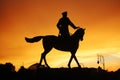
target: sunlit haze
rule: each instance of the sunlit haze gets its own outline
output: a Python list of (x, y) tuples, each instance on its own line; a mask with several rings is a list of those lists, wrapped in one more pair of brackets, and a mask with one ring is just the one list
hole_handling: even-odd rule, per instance
[[(120, 66), (120, 13), (120, 0), (49, 0), (0, 0), (0, 53), (0, 63), (4, 63), (9, 62), (13, 63), (16, 67), (16, 69), (19, 69), (22, 65), (26, 67), (26, 68), (35, 63), (39, 63), (40, 58), (41, 54), (44, 50), (42, 44), (42, 40), (36, 43), (32, 43), (32, 44), (26, 42), (24, 38), (27, 37), (32, 37), (40, 35), (44, 36), (47, 35), (58, 35), (58, 30), (56, 26), (56, 25), (58, 21), (61, 17), (61, 13), (64, 11), (68, 11), (68, 16), (73, 23), (77, 26), (81, 27), (86, 28), (85, 34), (84, 36), (84, 40), (79, 42), (79, 48), (76, 54), (77, 57), (82, 67), (93, 67), (97, 68), (98, 67), (97, 60), (97, 56), (98, 54), (104, 56), (105, 62), (105, 69), (110, 71), (113, 70), (117, 70)], [(70, 57), (70, 52), (66, 52), (55, 50), (57, 49), (52, 49), (50, 53), (48, 53), (47, 58), (46, 56), (49, 65), (54, 68), (55, 67), (67, 67), (68, 62)], [(71, 35), (72, 34), (73, 34), (75, 30), (69, 27)], [(77, 64), (73, 61), (72, 66), (77, 68)], [(102, 64), (99, 65), (102, 67)]]

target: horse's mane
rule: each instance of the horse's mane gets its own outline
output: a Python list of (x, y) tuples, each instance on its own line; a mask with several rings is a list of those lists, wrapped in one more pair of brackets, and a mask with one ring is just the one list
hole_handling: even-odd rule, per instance
[(75, 33), (72, 35), (78, 35), (76, 34), (83, 35), (84, 34), (84, 30), (86, 29), (80, 28), (78, 29), (77, 29)]

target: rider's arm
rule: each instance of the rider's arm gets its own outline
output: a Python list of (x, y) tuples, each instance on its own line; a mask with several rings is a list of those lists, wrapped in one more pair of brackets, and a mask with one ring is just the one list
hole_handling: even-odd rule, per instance
[(57, 28), (60, 29), (61, 25), (61, 19), (60, 19), (57, 24)]
[(68, 17), (68, 22), (71, 27), (75, 29), (77, 28), (79, 27), (77, 27), (71, 22), (69, 18)]

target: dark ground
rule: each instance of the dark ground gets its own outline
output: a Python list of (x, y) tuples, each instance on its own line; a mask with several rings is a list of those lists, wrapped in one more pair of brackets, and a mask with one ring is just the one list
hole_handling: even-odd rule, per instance
[(2, 65), (4, 64), (0, 64), (0, 80), (120, 80), (120, 69), (119, 69), (116, 71), (112, 72), (108, 72), (104, 70), (100, 69), (99, 70), (95, 68), (70, 68), (72, 69), (68, 68), (42, 68), (36, 69), (30, 70), (32, 69), (26, 69), (22, 66), (16, 73), (15, 68), (11, 63), (5, 63), (7, 64)]

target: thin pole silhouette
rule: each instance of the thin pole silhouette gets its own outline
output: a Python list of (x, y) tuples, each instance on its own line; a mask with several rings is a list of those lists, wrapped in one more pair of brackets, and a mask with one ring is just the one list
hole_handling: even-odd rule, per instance
[(97, 64), (103, 63), (101, 64), (103, 64), (103, 68), (105, 71), (105, 60), (103, 55), (99, 55), (98, 53), (97, 58)]

